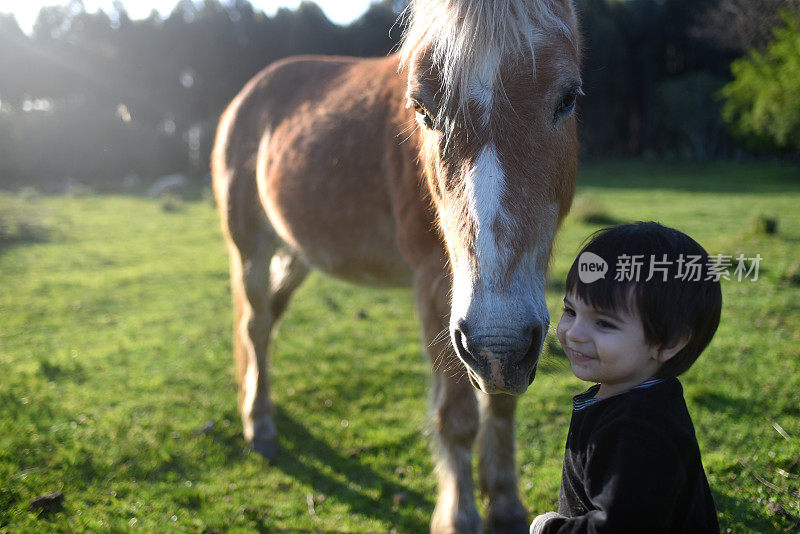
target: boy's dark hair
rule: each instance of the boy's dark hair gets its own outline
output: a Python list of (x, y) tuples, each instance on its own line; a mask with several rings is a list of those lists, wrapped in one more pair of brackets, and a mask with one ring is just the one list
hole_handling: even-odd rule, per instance
[[(662, 365), (655, 377), (662, 378), (677, 376), (689, 369), (714, 336), (720, 320), (722, 300), (720, 282), (715, 277), (708, 253), (693, 239), (680, 231), (652, 222), (639, 222), (604, 228), (592, 234), (571, 267), (566, 280), (565, 289), (593, 307), (603, 310), (632, 312), (633, 305), (641, 318), (646, 341), (659, 348), (672, 346), (688, 336), (688, 342), (684, 348)], [(590, 252), (604, 259), (609, 266), (605, 277), (589, 283), (581, 282), (579, 259), (584, 252)], [(633, 275), (617, 281), (617, 271), (620, 260), (631, 266), (631, 258), (641, 256), (641, 269), (638, 280)], [(658, 265), (666, 268), (666, 282), (662, 271), (656, 271), (648, 282), (651, 258), (660, 263), (665, 255), (667, 261)], [(689, 271), (686, 264), (693, 256), (697, 260), (690, 277), (680, 278)]]

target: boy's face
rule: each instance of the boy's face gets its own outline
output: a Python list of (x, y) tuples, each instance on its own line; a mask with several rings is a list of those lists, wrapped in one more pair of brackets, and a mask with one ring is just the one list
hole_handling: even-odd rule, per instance
[(634, 307), (630, 306), (631, 312), (627, 313), (621, 310), (617, 313), (596, 309), (578, 298), (576, 294), (570, 293), (564, 299), (565, 308), (557, 328), (558, 338), (570, 361), (573, 372), (580, 380), (597, 382), (601, 384), (597, 397), (606, 397), (620, 393), (638, 385), (655, 375), (661, 364), (659, 358), (663, 358), (658, 349), (646, 341), (641, 320)]

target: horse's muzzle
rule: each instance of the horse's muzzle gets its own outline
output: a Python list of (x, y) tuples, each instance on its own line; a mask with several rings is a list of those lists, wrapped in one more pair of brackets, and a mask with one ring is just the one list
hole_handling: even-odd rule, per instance
[(508, 330), (502, 330), (503, 334), (488, 331), (479, 333), (472, 333), (468, 324), (464, 321), (459, 321), (458, 325), (451, 333), (455, 350), (467, 369), (470, 380), (475, 387), (488, 394), (501, 393), (519, 395), (525, 392), (534, 379), (538, 361), (546, 328), (544, 324), (538, 323), (522, 330), (518, 336), (509, 335)]

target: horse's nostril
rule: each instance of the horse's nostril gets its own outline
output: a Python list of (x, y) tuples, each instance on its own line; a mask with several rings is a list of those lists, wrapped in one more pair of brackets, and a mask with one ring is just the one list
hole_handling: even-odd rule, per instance
[(538, 351), (542, 344), (544, 335), (544, 329), (542, 325), (537, 325), (532, 329), (531, 342), (532, 347)]
[(457, 328), (455, 331), (454, 336), (457, 350), (462, 354), (470, 352), (466, 349), (467, 344), (467, 339), (465, 334), (461, 328)]
[(538, 358), (544, 335), (544, 327), (540, 324), (529, 327), (529, 336), (530, 343), (526, 352), (523, 358), (523, 362), (527, 363), (532, 361), (535, 362)]
[(467, 334), (468, 330), (464, 321), (463, 320), (458, 322), (458, 326), (455, 328), (453, 337), (454, 339), (455, 347), (460, 357), (466, 362), (476, 363), (476, 359), (469, 349), (469, 340)]
[(466, 320), (462, 319), (457, 322), (456, 328), (457, 329), (455, 330), (460, 332), (465, 336), (469, 334), (469, 329)]

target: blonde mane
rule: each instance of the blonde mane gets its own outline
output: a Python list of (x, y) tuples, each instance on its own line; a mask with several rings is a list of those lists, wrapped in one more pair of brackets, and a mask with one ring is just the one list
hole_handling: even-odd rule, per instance
[(447, 109), (469, 120), (467, 105), (470, 95), (470, 85), (477, 81), (485, 87), (492, 88), (499, 82), (499, 70), (490, 74), (492, 79), (485, 79), (486, 73), (481, 71), (487, 60), (493, 58), (498, 62), (508, 54), (530, 53), (535, 59), (535, 44), (546, 30), (555, 30), (574, 40), (574, 20), (565, 21), (559, 15), (557, 0), (413, 0), (404, 14), (407, 24), (400, 50), (401, 67), (407, 67), (415, 52), (422, 47), (430, 49), (432, 62), (440, 69), (442, 80), (440, 119)]

